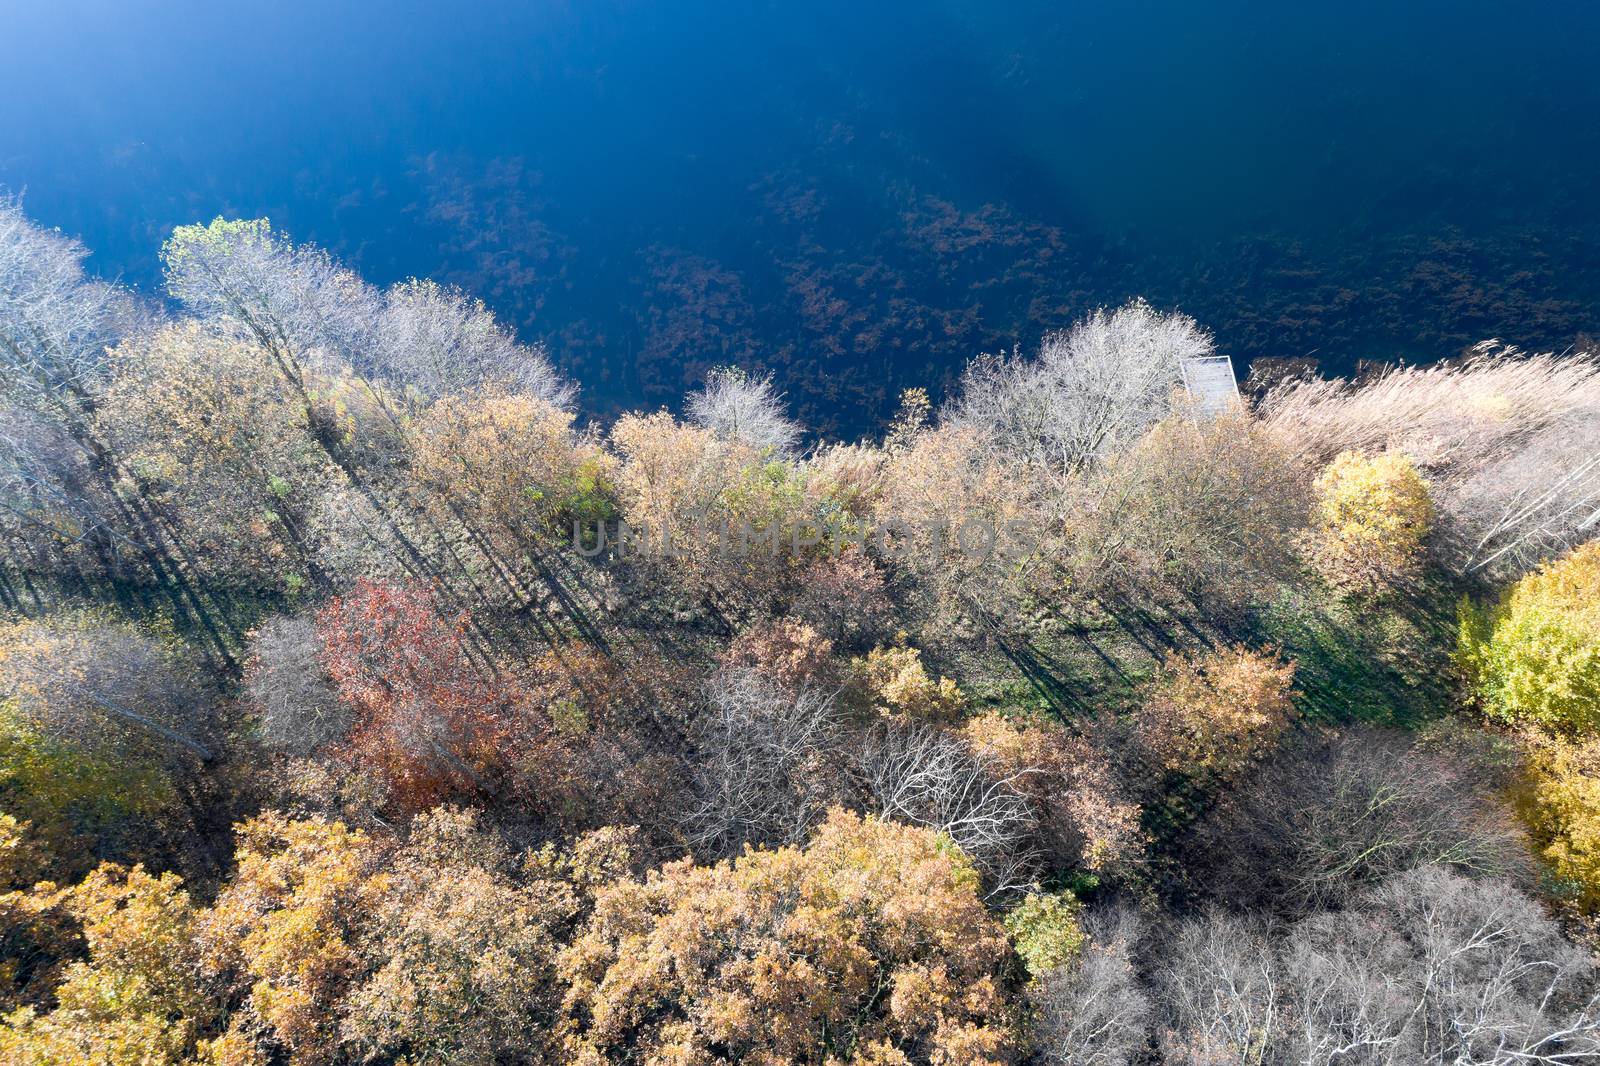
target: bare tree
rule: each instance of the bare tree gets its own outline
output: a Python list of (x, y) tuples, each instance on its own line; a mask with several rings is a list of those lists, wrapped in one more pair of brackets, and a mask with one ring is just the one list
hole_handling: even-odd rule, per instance
[(95, 396), (107, 373), (108, 347), (141, 327), (147, 319), (125, 290), (87, 277), (82, 263), (89, 253), (79, 242), (28, 221), (17, 198), (0, 196), (0, 396), (8, 408), (0, 433), (0, 506), (33, 543), (57, 541), (63, 536), (77, 543), (95, 542), (106, 556), (115, 556), (117, 539), (129, 531), (116, 529), (108, 483), (109, 455), (92, 424)]
[(1390, 880), (1350, 911), (1315, 916), (1298, 923), (1278, 954), (1295, 1026), (1283, 1061), (1316, 1064), (1494, 1064), (1595, 1062), (1600, 1056), (1600, 1003), (1593, 960), (1566, 939), (1534, 902), (1503, 883), (1466, 880), (1442, 868), (1423, 868)]
[(57, 549), (82, 564), (91, 544), (115, 560), (127, 536), (117, 521), (116, 508), (104, 482), (94, 476), (90, 453), (77, 446), (66, 426), (34, 409), (0, 400), (0, 528), (13, 529), (19, 543), (27, 546), (27, 558), (18, 560), (25, 570), (36, 571), (49, 566), (48, 553)]
[(163, 248), (168, 291), (198, 317), (259, 344), (292, 383), (302, 385), (307, 367), (360, 366), (371, 349), (382, 302), (378, 292), (315, 245), (295, 245), (264, 220), (227, 221), (220, 218), (208, 225), (179, 227)]
[(1146, 1048), (1152, 1007), (1135, 970), (1133, 953), (1143, 936), (1143, 923), (1137, 912), (1122, 905), (1091, 913), (1084, 924), (1089, 941), (1078, 961), (1039, 977), (1028, 990), (1034, 1010), (1035, 1042), (1041, 1060), (1051, 1066), (1126, 1066), (1140, 1060)]
[(1032, 770), (992, 768), (962, 740), (931, 725), (886, 723), (854, 743), (853, 768), (869, 809), (876, 815), (942, 831), (980, 868), (995, 894), (1016, 890), (1029, 882), (1036, 866), (1038, 817), (1017, 783)]
[(828, 785), (836, 759), (841, 727), (832, 694), (808, 685), (792, 691), (749, 667), (732, 667), (714, 673), (707, 686), (709, 712), (696, 734), (698, 803), (688, 819), (689, 840), (698, 854), (721, 857), (738, 853), (746, 846), (802, 841), (838, 793)]
[(1163, 1062), (1193, 1064), (1224, 1062), (1324, 1066), (1502, 1066), (1591, 1062), (1600, 1056), (1600, 1002), (1594, 961), (1568, 940), (1535, 903), (1502, 881), (1466, 879), (1438, 866), (1402, 873), (1367, 893), (1347, 910), (1314, 914), (1280, 933), (1261, 920), (1213, 910), (1179, 924), (1157, 968), (1166, 1023), (1161, 1039)]
[(1172, 392), (1180, 385), (1183, 360), (1215, 354), (1212, 339), (1193, 319), (1180, 313), (1163, 314), (1139, 299), (1115, 310), (1098, 309), (1068, 330), (1046, 336), (1037, 359), (1028, 362), (1017, 354), (981, 357), (967, 369), (959, 399), (947, 413), (947, 420), (982, 431), (1001, 449), (1039, 469), (1069, 471), (1124, 447), (1171, 411)]
[(321, 645), (311, 618), (289, 617), (270, 620), (251, 635), (251, 655), (246, 668), (245, 689), (258, 714), (262, 739), (270, 748), (297, 756), (309, 755), (326, 744), (343, 736), (350, 726), (349, 709), (338, 699), (318, 657)]
[(1359, 728), (1334, 738), (1308, 738), (1273, 760), (1244, 782), (1197, 830), (1187, 850), (1197, 889), (1213, 891), (1234, 907), (1269, 907), (1294, 915), (1342, 905), (1377, 882), (1419, 866), (1446, 866), (1471, 876), (1518, 875), (1527, 872), (1528, 854), (1510, 814), (1484, 790), (1495, 774), (1488, 752), (1435, 750), (1398, 733)]
[(1169, 1024), (1161, 1034), (1162, 1062), (1195, 1066), (1218, 1063), (1276, 1063), (1288, 1020), (1284, 1015), (1284, 994), (1271, 952), (1270, 924), (1258, 917), (1237, 916), (1212, 908), (1196, 918), (1178, 925), (1155, 975)]
[(455, 288), (424, 280), (412, 280), (395, 285), (385, 293), (369, 356), (373, 372), (413, 387), (429, 398), (486, 384), (537, 397), (559, 408), (571, 407), (577, 389), (556, 371), (542, 345), (520, 345), (511, 331), (501, 325), (483, 303)]
[(689, 421), (716, 434), (721, 439), (741, 442), (753, 448), (780, 456), (792, 453), (801, 439), (802, 430), (785, 415), (782, 399), (773, 391), (771, 375), (755, 377), (739, 367), (715, 368), (708, 373), (704, 387), (687, 398), (686, 411)]
[(89, 252), (77, 241), (28, 221), (17, 197), (0, 197), (0, 372), (0, 389), (12, 395), (13, 400), (41, 410), (58, 411), (64, 406), (78, 418), (82, 400), (94, 389), (105, 371), (107, 347), (137, 329), (146, 317), (124, 289), (87, 277), (82, 265)]

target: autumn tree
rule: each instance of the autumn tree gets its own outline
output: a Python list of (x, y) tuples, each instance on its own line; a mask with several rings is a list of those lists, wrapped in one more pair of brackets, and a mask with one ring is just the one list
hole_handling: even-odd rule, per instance
[(70, 892), (42, 876), (62, 864), (35, 832), (31, 822), (0, 813), (0, 1017), (26, 1006), (48, 1009), (66, 967), (82, 958), (84, 951), (82, 932), (69, 908)]
[(849, 548), (815, 561), (800, 577), (798, 594), (789, 606), (789, 617), (809, 626), (841, 652), (865, 652), (872, 644), (884, 642), (892, 633), (893, 607), (883, 572), (863, 550)]
[(304, 387), (306, 370), (317, 366), (331, 368), (364, 350), (381, 308), (378, 294), (324, 251), (313, 246), (293, 244), (266, 220), (227, 220), (219, 217), (210, 223), (177, 227), (161, 250), (168, 291), (199, 319), (213, 323), (259, 345), (294, 389)]
[(46, 734), (19, 712), (14, 703), (0, 701), (0, 806), (21, 816), (30, 825), (30, 839), (38, 846), (27, 850), (34, 860), (30, 872), (34, 878), (77, 876), (99, 855), (123, 856), (152, 840), (152, 830), (176, 803), (174, 784), (158, 765), (89, 752)]
[(272, 584), (294, 590), (322, 580), (306, 527), (307, 515), (334, 473), (309, 436), (286, 384), (255, 348), (187, 321), (125, 342), (110, 353), (110, 379), (97, 414), (97, 425), (122, 456), (125, 475), (144, 497), (184, 523), (184, 543), (207, 580), (249, 585), (274, 577)]
[[(405, 382), (380, 372), (385, 365), (377, 352), (387, 311), (382, 295), (318, 247), (293, 244), (265, 220), (216, 220), (208, 224), (178, 227), (162, 248), (168, 292), (208, 329), (252, 348), (257, 361), (277, 374), (298, 426), (337, 475), (309, 520), (314, 538), (336, 529), (335, 541), (350, 540), (375, 551), (387, 570), (440, 583), (440, 595), (449, 595), (456, 587), (443, 583), (447, 573), (468, 589), (472, 579), (464, 562), (452, 556), (442, 532), (430, 526), (403, 475), (407, 443)], [(398, 332), (410, 338), (420, 329), (438, 344), (451, 325), (472, 332), (474, 318), (433, 307), (430, 328), (406, 326)], [(482, 374), (468, 374), (469, 381), (482, 381)]]
[(0, 1057), (10, 1063), (44, 1066), (178, 1066), (197, 1061), (195, 1055), (206, 1050), (201, 1038), (215, 1022), (218, 1008), (202, 979), (195, 936), (196, 910), (175, 874), (152, 876), (139, 867), (129, 870), (107, 864), (65, 894), (65, 906), (82, 929), (88, 959), (67, 965), (55, 990), (53, 1010), (25, 1007), (0, 1020)]
[(1037, 978), (1077, 962), (1086, 942), (1080, 920), (1082, 905), (1070, 892), (1047, 893), (1035, 891), (1025, 894), (1005, 915), (1003, 921), (1014, 948), (1030, 977)]
[(869, 705), (883, 715), (898, 717), (908, 721), (949, 722), (959, 717), (966, 704), (966, 698), (955, 681), (943, 676), (934, 679), (923, 663), (920, 649), (902, 644), (876, 648), (863, 657), (851, 661), (850, 670), (852, 684)]
[(982, 875), (987, 896), (998, 898), (1019, 891), (1037, 879), (1040, 854), (1040, 813), (1031, 802), (1024, 783), (1037, 772), (1031, 767), (1010, 765), (974, 750), (957, 733), (924, 723), (904, 723), (890, 719), (857, 736), (848, 748), (850, 770), (865, 809), (880, 817), (927, 828), (949, 838), (968, 858)]
[(1233, 775), (1270, 750), (1290, 723), (1294, 709), (1292, 694), (1295, 664), (1282, 662), (1275, 654), (1237, 646), (1170, 658), (1148, 688), (1148, 694), (1136, 713), (1136, 725), (1142, 745), (1168, 770), (1221, 777)]
[(148, 503), (126, 480), (122, 458), (94, 421), (108, 373), (107, 348), (145, 330), (155, 318), (120, 287), (89, 278), (82, 265), (88, 251), (77, 241), (29, 222), (15, 197), (0, 197), (0, 406), (25, 417), (5, 420), (16, 428), (0, 434), (0, 499), (26, 545), (42, 550), (49, 577), (57, 570), (119, 584), (155, 587), (182, 621), (193, 622), (206, 641), (206, 650), (227, 666), (232, 656), (212, 601), (196, 588), (182, 550)]
[(1413, 462), (1400, 452), (1386, 452), (1371, 458), (1355, 452), (1343, 452), (1318, 477), (1314, 486), (1316, 500), (1308, 548), (1313, 564), (1333, 588), (1373, 594), (1415, 577), (1423, 559), (1423, 542), (1434, 522), (1434, 510), (1428, 489)]
[(890, 573), (910, 577), (935, 620), (952, 627), (976, 614), (1004, 624), (1026, 589), (1029, 559), (1052, 519), (1054, 498), (1040, 481), (1027, 476), (1025, 468), (995, 451), (990, 441), (974, 427), (956, 423), (913, 435), (888, 455), (871, 501), (872, 533), (870, 545)]
[(1369, 455), (1390, 451), (1410, 456), (1427, 480), (1440, 527), (1430, 546), (1454, 570), (1512, 580), (1591, 536), (1600, 498), (1600, 370), (1592, 352), (1528, 354), (1497, 340), (1478, 343), (1464, 361), (1393, 367), (1358, 381), (1303, 378), (1272, 389), (1262, 405), (1270, 431), (1319, 467), (1346, 451)]
[(1522, 722), (1557, 730), (1584, 732), (1600, 728), (1600, 541), (1592, 541), (1513, 584), (1495, 607), (1480, 612), (1464, 604), (1458, 656), (1473, 685), (1473, 693), (1486, 715), (1504, 722)]
[(1559, 895), (1586, 914), (1600, 912), (1600, 739), (1591, 737), (1578, 740), (1536, 734), (1529, 737), (1525, 775), (1514, 792), (1516, 807), (1531, 835), (1535, 851), (1553, 877)]
[(1177, 417), (1162, 421), (1120, 453), (1064, 486), (1059, 532), (1047, 538), (1040, 554), (1049, 564), (1032, 583), (1039, 590), (1057, 589), (1063, 599), (1083, 601), (1088, 595), (1162, 605), (1194, 603), (1213, 615), (1235, 611), (1270, 597), (1276, 586), (1299, 575), (1296, 538), (1306, 525), (1309, 501), (1305, 471), (1297, 457), (1247, 415), (1234, 413), (1200, 423)]
[(394, 285), (384, 293), (367, 348), (366, 369), (428, 399), (483, 389), (537, 399), (559, 410), (571, 407), (577, 389), (556, 371), (542, 345), (524, 345), (478, 300), (457, 289), (428, 280), (411, 279)]
[(18, 711), (45, 734), (91, 752), (160, 760), (179, 750), (204, 760), (213, 755), (204, 738), (206, 697), (192, 666), (173, 647), (126, 624), (100, 624), (91, 616), (62, 615), (47, 622), (19, 622), (0, 626), (0, 697), (13, 700)]
[(961, 729), (962, 739), (992, 772), (1013, 781), (1017, 789), (1028, 798), (1038, 819), (1040, 838), (1054, 869), (1078, 867), (1102, 875), (1127, 874), (1139, 864), (1144, 844), (1139, 805), (1131, 800), (1106, 754), (1081, 736), (1072, 736), (1056, 724), (1012, 721), (996, 711), (970, 718)]
[(544, 557), (576, 534), (594, 535), (594, 524), (613, 518), (612, 459), (590, 438), (573, 430), (573, 415), (536, 396), (510, 393), (487, 386), (437, 399), (412, 424), (411, 476), (425, 506), (442, 527), (460, 527), (466, 548), (484, 560), (483, 567), (512, 589), (516, 602), (529, 600), (540, 580), (555, 580)]
[(421, 589), (361, 582), (351, 595), (334, 599), (318, 616), (317, 628), (323, 643), (322, 660), (341, 701), (349, 707), (354, 720), (345, 752), (352, 765), (380, 779), (398, 808), (415, 811), (448, 796), (492, 791), (506, 755), (517, 695), (511, 687), (485, 675), (487, 669), (470, 658), (462, 636), (462, 623), (442, 619), (430, 592)]
[(1142, 948), (1147, 922), (1131, 907), (1117, 906), (1088, 914), (1081, 924), (1086, 940), (1075, 960), (1036, 976), (1028, 985), (1028, 999), (1033, 1011), (1032, 1037), (1037, 1056), (1052, 1066), (1126, 1066), (1143, 1060), (1149, 1040), (1154, 1004), (1135, 967), (1135, 953)]
[(210, 909), (195, 920), (203, 968), (228, 988), (239, 1005), (229, 1025), (236, 1038), (259, 1043), (264, 1054), (279, 1048), (297, 1066), (335, 1061), (339, 1051), (340, 1027), (338, 1005), (362, 976), (360, 944), (383, 904), (388, 883), (379, 874), (383, 851), (361, 832), (322, 819), (292, 820), (271, 811), (237, 827), (236, 872)]
[(729, 666), (712, 675), (705, 686), (708, 709), (691, 733), (697, 748), (695, 773), (697, 801), (686, 822), (689, 838), (698, 856), (720, 857), (737, 854), (747, 845), (795, 844), (805, 837), (830, 805), (846, 797), (839, 747), (845, 740), (843, 717), (830, 691), (803, 682), (791, 685), (767, 672), (748, 666)]
[(976, 871), (929, 831), (835, 812), (805, 847), (753, 852), (712, 867), (673, 862), (641, 881), (626, 881), (600, 890), (591, 919), (563, 956), (571, 1061), (592, 1063), (644, 1059), (883, 1063), (917, 1061), (996, 1063), (1013, 1061), (1020, 1049), (1006, 1018), (1008, 944), (1003, 930), (978, 899)]
[(369, 974), (344, 1001), (342, 1036), (362, 1058), (396, 1058), (422, 1066), (494, 1066), (507, 1062), (554, 1062), (560, 987), (554, 974), (557, 950), (580, 910), (579, 892), (553, 849), (519, 861), (472, 812), (442, 807), (417, 818), (406, 843), (382, 877), (382, 902), (364, 933), (360, 952)]
[(737, 437), (721, 437), (712, 429), (677, 422), (666, 411), (646, 416), (626, 415), (613, 426), (609, 439), (621, 458), (615, 478), (621, 513), (635, 540), (615, 547), (649, 578), (668, 581), (700, 603), (732, 616), (766, 615), (791, 593), (804, 564), (823, 553), (824, 516), (808, 494), (805, 470), (790, 461), (765, 454)]
[[(663, 411), (650, 415), (624, 415), (613, 427), (609, 438), (621, 461), (616, 475), (622, 517), (642, 540), (632, 547), (652, 569), (674, 572), (697, 594), (717, 590), (720, 585), (714, 539), (726, 526), (726, 518), (719, 506), (722, 492), (737, 479), (738, 472), (756, 458), (747, 447), (726, 445), (710, 430), (682, 424)], [(627, 551), (629, 546), (618, 544), (618, 550)]]
[(796, 690), (810, 682), (826, 686), (832, 672), (832, 643), (807, 624), (785, 620), (757, 623), (739, 634), (724, 653), (723, 660), (728, 667), (755, 670), (781, 686)]

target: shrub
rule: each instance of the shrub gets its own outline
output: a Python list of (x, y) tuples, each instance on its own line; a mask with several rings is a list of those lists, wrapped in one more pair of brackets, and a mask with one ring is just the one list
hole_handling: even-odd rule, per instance
[(1600, 727), (1600, 541), (1592, 541), (1517, 582), (1491, 611), (1479, 612), (1462, 605), (1459, 660), (1471, 680), (1478, 703), (1488, 716), (1507, 722), (1527, 722), (1557, 730), (1586, 731)]
[(819, 680), (827, 674), (831, 661), (832, 643), (805, 623), (781, 620), (754, 625), (739, 635), (724, 655), (724, 666), (754, 669), (778, 684), (790, 689), (797, 689), (808, 682)]
[(853, 660), (851, 666), (857, 685), (882, 714), (920, 721), (950, 721), (958, 718), (966, 705), (965, 696), (954, 681), (942, 676), (936, 681), (926, 671), (919, 649), (901, 646), (876, 648), (863, 658)]
[(1315, 481), (1314, 526), (1308, 541), (1314, 566), (1331, 586), (1342, 591), (1373, 593), (1393, 586), (1414, 576), (1421, 563), (1423, 541), (1433, 524), (1434, 512), (1427, 486), (1411, 460), (1398, 452), (1385, 452), (1371, 459), (1355, 452), (1341, 452)]
[(1034, 893), (1025, 895), (1005, 917), (1004, 924), (1014, 948), (1031, 977), (1037, 978), (1077, 960), (1087, 940), (1079, 922), (1082, 905), (1071, 893)]

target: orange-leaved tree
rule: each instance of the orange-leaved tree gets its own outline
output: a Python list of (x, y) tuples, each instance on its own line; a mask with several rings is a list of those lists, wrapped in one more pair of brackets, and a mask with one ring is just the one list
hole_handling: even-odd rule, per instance
[(1196, 775), (1230, 776), (1271, 749), (1289, 725), (1293, 714), (1294, 662), (1282, 662), (1274, 653), (1235, 646), (1202, 653), (1172, 657), (1163, 667), (1135, 718), (1141, 742), (1165, 769)]
[(934, 832), (835, 810), (803, 849), (754, 850), (712, 867), (673, 862), (640, 881), (622, 880), (598, 892), (592, 917), (563, 957), (571, 1061), (861, 1063), (941, 1062), (975, 1064), (1011, 1062), (1019, 1051), (1007, 1012), (1013, 961), (1004, 929), (979, 900), (979, 873), (946, 839)]

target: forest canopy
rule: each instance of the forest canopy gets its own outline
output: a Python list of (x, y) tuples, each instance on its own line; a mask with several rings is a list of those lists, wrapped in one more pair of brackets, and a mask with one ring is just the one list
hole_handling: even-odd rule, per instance
[(17, 199), (0, 199), (0, 1059), (21, 1064), (754, 1063), (874, 1064), (1559, 1063), (1600, 1059), (1600, 352), (1528, 353), (1491, 341), (1426, 367), (1387, 367), (1353, 380), (1257, 375), (1222, 414), (1201, 413), (1183, 387), (1185, 361), (1218, 354), (1202, 323), (1143, 301), (1099, 309), (1031, 349), (979, 355), (943, 403), (914, 388), (881, 431), (857, 441), (823, 440), (795, 420), (767, 367), (716, 366), (678, 408), (585, 418), (580, 388), (469, 293), (417, 278), (383, 289), (261, 219), (181, 225), (162, 247), (165, 293), (139, 293), (91, 276), (81, 244), (32, 222)]

